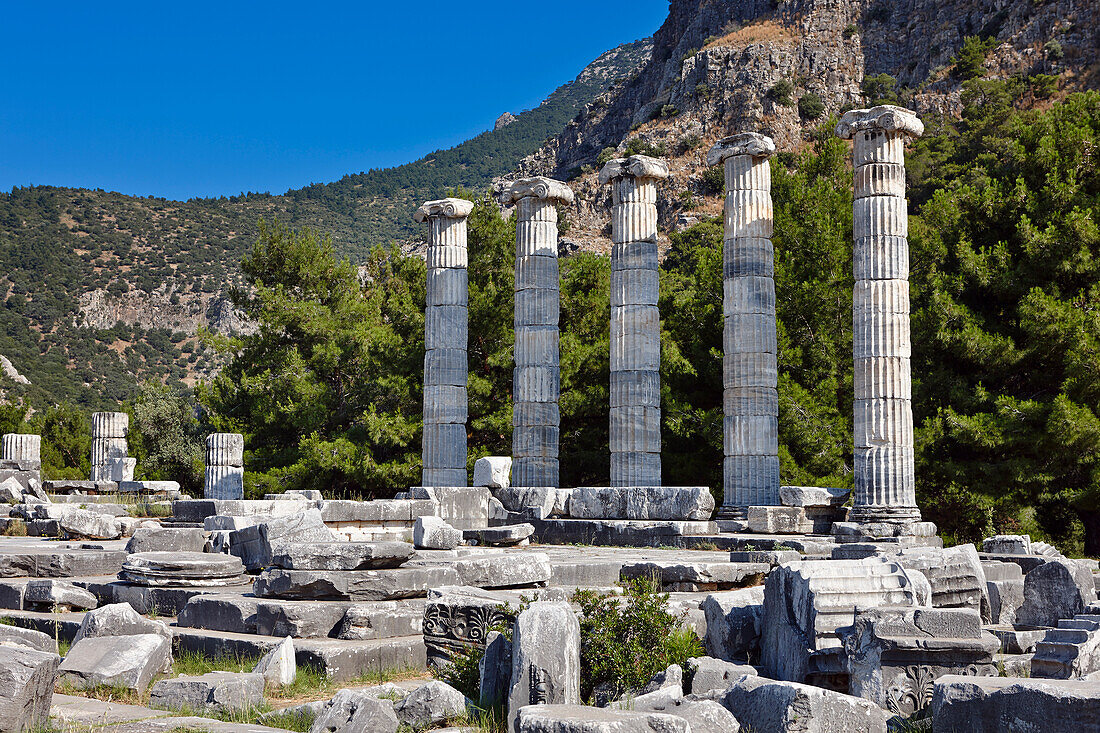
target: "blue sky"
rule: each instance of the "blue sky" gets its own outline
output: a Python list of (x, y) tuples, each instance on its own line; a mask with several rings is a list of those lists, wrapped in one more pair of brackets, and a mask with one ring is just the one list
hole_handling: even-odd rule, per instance
[(279, 193), (311, 183), (334, 180), (347, 173), (407, 162), (435, 149), (449, 147), (489, 128), (501, 112), (531, 108), (606, 49), (653, 34), (667, 15), (667, 0), (558, 0), (549, 4), (534, 2), (224, 2), (216, 3), (44, 2), (10, 3), (5, 7), (0, 90), (0, 191), (31, 184), (78, 186), (173, 198), (236, 194), (247, 190)]

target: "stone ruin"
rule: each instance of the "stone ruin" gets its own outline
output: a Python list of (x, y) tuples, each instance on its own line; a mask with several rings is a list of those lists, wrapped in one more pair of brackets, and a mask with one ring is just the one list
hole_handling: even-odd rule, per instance
[[(903, 145), (922, 130), (919, 119), (898, 107), (847, 112), (837, 132), (854, 140), (855, 172), (855, 491), (781, 484), (778, 458), (777, 361), (768, 137), (746, 133), (719, 141), (709, 156), (726, 174), (723, 306), (724, 482), (718, 506), (708, 486), (662, 486), (656, 204), (667, 165), (641, 155), (609, 162), (600, 178), (613, 189), (609, 486), (560, 487), (557, 207), (572, 199), (567, 185), (545, 178), (518, 180), (504, 194), (517, 215), (513, 456), (478, 458), (467, 486), (467, 221), (472, 204), (454, 198), (424, 204), (416, 217), (429, 225), (422, 483), (386, 500), (349, 501), (305, 490), (244, 500), (244, 438), (231, 433), (208, 437), (204, 497), (185, 497), (174, 482), (134, 482), (123, 414), (99, 412), (93, 420), (93, 473), (89, 481), (42, 480), (37, 436), (3, 436), (0, 447), (0, 492), (11, 508), (3, 529), (22, 521), (29, 536), (0, 539), (0, 730), (43, 726), (48, 715), (70, 722), (97, 723), (80, 698), (56, 694), (108, 684), (147, 694), (146, 719), (168, 714), (165, 725), (231, 731), (209, 717), (251, 710), (308, 664), (348, 689), (296, 708), (313, 717), (315, 732), (444, 729), (473, 707), (500, 706), (509, 732), (798, 731), (829, 733), (883, 732), (902, 723), (931, 732), (1100, 730), (1100, 611), (1097, 562), (1071, 559), (1026, 536), (999, 536), (946, 550), (915, 504)], [(634, 578), (652, 578), (706, 653), (664, 671), (639, 688), (580, 699), (581, 637), (575, 589), (608, 590)], [(353, 685), (366, 673), (416, 677), (464, 653), (481, 654), (475, 700), (437, 679)], [(181, 676), (172, 673), (175, 654), (260, 658), (253, 671)], [(171, 508), (160, 518), (129, 516), (135, 501)], [(276, 718), (263, 716), (248, 730), (277, 731)], [(73, 642), (62, 660), (57, 640)]]

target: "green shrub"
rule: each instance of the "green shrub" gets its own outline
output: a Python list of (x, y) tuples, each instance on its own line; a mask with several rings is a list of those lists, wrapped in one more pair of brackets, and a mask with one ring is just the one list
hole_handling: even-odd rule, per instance
[(625, 147), (625, 156), (640, 155), (644, 155), (654, 157), (661, 157), (665, 155), (667, 151), (666, 146), (662, 143), (651, 143), (639, 137), (635, 137), (628, 141)]
[(469, 649), (454, 652), (451, 656), (450, 662), (439, 669), (436, 676), (459, 691), (472, 700), (478, 701), (480, 694), (480, 678), (479, 665), (485, 650), (477, 646)]
[(1045, 44), (1044, 49), (1048, 57), (1053, 60), (1061, 60), (1064, 56), (1064, 50), (1062, 44), (1056, 40), (1051, 40)]
[(666, 104), (660, 109), (660, 117), (663, 119), (669, 119), (678, 116), (680, 112), (674, 105)]
[(705, 82), (701, 82), (694, 88), (695, 97), (701, 101), (707, 101), (712, 97), (710, 85)]
[(799, 98), (798, 103), (798, 110), (801, 117), (810, 120), (815, 120), (821, 117), (824, 113), (825, 109), (825, 105), (820, 96), (812, 92), (808, 92)]
[(865, 76), (861, 86), (861, 92), (866, 103), (872, 106), (883, 104), (892, 104), (898, 101), (896, 90), (896, 79), (889, 74), (883, 73), (877, 75)]
[(624, 583), (623, 596), (578, 590), (572, 599), (581, 609), (581, 692), (583, 699), (590, 699), (596, 686), (611, 685), (617, 695), (640, 689), (655, 674), (674, 664), (684, 666), (689, 658), (702, 655), (702, 647), (692, 631), (684, 629), (685, 614), (673, 614), (668, 607), (668, 594), (661, 594), (656, 579), (642, 578)]
[(617, 148), (609, 146), (603, 149), (598, 156), (596, 160), (596, 166), (601, 169), (608, 162), (616, 157), (617, 157)]
[(988, 53), (996, 44), (996, 40), (992, 38), (983, 39), (978, 36), (967, 36), (964, 40), (962, 46), (956, 56), (951, 60), (954, 65), (953, 75), (963, 80), (968, 80), (982, 77), (984, 73), (984, 63)]
[(690, 133), (681, 137), (679, 141), (679, 147), (684, 152), (688, 152), (696, 149), (702, 145), (702, 139), (700, 135), (696, 133)]
[(778, 104), (786, 106), (791, 106), (794, 104), (791, 97), (795, 90), (793, 83), (786, 79), (782, 79), (777, 82), (769, 89), (767, 94), (771, 98)]
[(854, 24), (848, 24), (844, 29), (842, 34), (844, 39), (850, 39), (859, 33), (858, 27)]
[(707, 168), (700, 177), (700, 185), (702, 192), (706, 195), (716, 195), (720, 194), (724, 191), (725, 187), (724, 166), (721, 164)]

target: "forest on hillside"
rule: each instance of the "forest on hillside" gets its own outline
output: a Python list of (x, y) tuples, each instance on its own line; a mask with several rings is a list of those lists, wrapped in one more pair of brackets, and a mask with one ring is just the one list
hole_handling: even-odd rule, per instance
[[(1055, 541), (1066, 551), (1100, 554), (1100, 175), (1100, 93), (1079, 93), (1042, 110), (1020, 111), (1026, 83), (975, 79), (966, 83), (962, 119), (934, 121), (908, 152), (914, 393), (918, 447), (918, 501), (950, 540), (971, 541), (996, 532), (1026, 532)], [(216, 341), (227, 367), (192, 396), (149, 385), (131, 403), (139, 459), (143, 471), (187, 474), (206, 430), (240, 431), (246, 435), (249, 493), (316, 487), (330, 496), (385, 497), (419, 481), (425, 263), (386, 246), (370, 250), (364, 280), (327, 235), (273, 222), (265, 225), (240, 267), (249, 288), (235, 292), (236, 303), (261, 327), (254, 335)], [(780, 448), (783, 483), (850, 486), (852, 461), (851, 260), (852, 175), (848, 145), (834, 137), (832, 120), (819, 126), (811, 149), (778, 155), (773, 164), (780, 383)], [(721, 336), (721, 222), (708, 220), (671, 236), (672, 248), (661, 270), (663, 442), (665, 479), (668, 483), (721, 486), (722, 443)], [(608, 474), (609, 261), (584, 254), (563, 259), (561, 270), (561, 485), (602, 485)], [(470, 220), (470, 460), (510, 452), (514, 219), (503, 219), (494, 201), (481, 194)], [(46, 428), (47, 472), (81, 469), (65, 455), (86, 461), (85, 437), (61, 407), (28, 418), (10, 409), (4, 430)]]

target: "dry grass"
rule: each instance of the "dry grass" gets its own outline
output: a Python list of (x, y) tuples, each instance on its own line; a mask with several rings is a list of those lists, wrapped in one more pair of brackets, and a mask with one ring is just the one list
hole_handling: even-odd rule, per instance
[(771, 20), (764, 20), (756, 23), (749, 25), (727, 34), (709, 43), (706, 48), (725, 46), (742, 46), (766, 42), (789, 45), (794, 45), (799, 41), (793, 29)]

